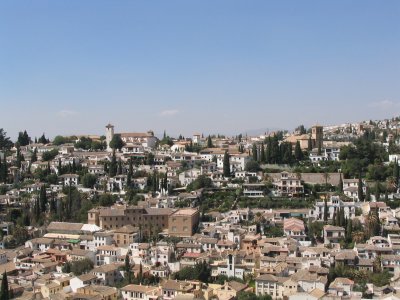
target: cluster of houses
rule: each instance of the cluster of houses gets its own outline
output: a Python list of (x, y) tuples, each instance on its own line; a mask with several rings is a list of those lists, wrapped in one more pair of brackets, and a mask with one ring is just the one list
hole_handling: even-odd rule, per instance
[[(115, 205), (108, 208), (96, 208), (88, 212), (88, 223), (51, 222), (41, 236), (27, 241), (24, 246), (11, 250), (3, 250), (0, 254), (0, 272), (7, 273), (13, 295), (19, 299), (31, 299), (36, 296), (45, 299), (215, 299), (235, 299), (240, 292), (251, 292), (259, 296), (268, 295), (275, 299), (362, 299), (362, 293), (355, 289), (355, 283), (348, 278), (338, 277), (330, 282), (328, 276), (329, 270), (336, 266), (347, 266), (357, 270), (374, 272), (379, 261), (379, 270), (386, 270), (393, 276), (390, 285), (383, 287), (368, 285), (368, 293), (376, 298), (393, 299), (400, 288), (400, 229), (398, 224), (387, 224), (388, 216), (396, 219), (399, 209), (392, 210), (382, 202), (347, 202), (332, 194), (327, 201), (317, 202), (314, 207), (301, 209), (235, 209), (222, 213), (212, 212), (210, 221), (201, 221), (196, 207), (179, 209), (158, 207), (153, 201), (145, 201), (138, 206)], [(368, 214), (374, 210), (388, 232), (387, 237), (372, 236), (364, 243), (355, 243), (352, 249), (342, 249), (341, 242), (345, 237), (345, 227), (324, 225), (321, 233), (322, 239), (313, 245), (306, 229), (305, 219), (321, 223), (326, 215), (330, 224), (336, 211), (343, 209), (346, 219), (357, 220), (365, 226)], [(175, 280), (172, 275), (186, 267), (192, 267), (205, 262), (210, 268), (211, 279), (226, 278), (222, 283), (206, 283), (195, 280)], [(67, 262), (90, 260), (94, 267), (78, 277), (62, 268)], [(125, 268), (127, 257), (133, 277), (157, 278), (157, 282), (151, 285), (126, 283), (127, 272)], [(271, 237), (266, 236), (270, 227), (282, 228), (281, 236)], [(156, 239), (149, 238), (157, 227)], [(254, 279), (254, 287), (248, 284), (250, 278)], [(117, 288), (124, 281), (124, 286)]]

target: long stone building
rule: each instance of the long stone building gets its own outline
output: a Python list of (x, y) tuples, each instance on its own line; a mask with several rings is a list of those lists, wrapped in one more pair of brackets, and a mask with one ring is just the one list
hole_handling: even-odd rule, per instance
[(97, 208), (93, 209), (88, 212), (88, 223), (97, 225), (98, 226), (105, 230), (115, 230), (127, 225), (130, 225), (139, 228), (143, 235), (150, 235), (155, 233), (164, 232), (174, 236), (192, 236), (197, 228), (199, 220), (199, 211), (196, 209), (188, 208), (175, 210), (168, 208), (146, 208), (139, 206), (115, 206), (117, 207), (103, 208)]

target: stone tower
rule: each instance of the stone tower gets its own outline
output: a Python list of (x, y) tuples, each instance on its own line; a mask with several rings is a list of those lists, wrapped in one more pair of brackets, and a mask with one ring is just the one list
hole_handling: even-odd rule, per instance
[(322, 148), (323, 146), (323, 126), (318, 125), (314, 125), (312, 128), (312, 136), (311, 136), (313, 143), (313, 148)]
[(112, 150), (110, 146), (110, 143), (114, 136), (114, 126), (109, 123), (106, 127), (106, 139), (107, 151), (109, 151), (111, 152)]

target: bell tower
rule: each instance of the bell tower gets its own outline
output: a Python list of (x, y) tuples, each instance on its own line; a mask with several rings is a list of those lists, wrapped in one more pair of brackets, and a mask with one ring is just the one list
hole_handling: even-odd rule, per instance
[(323, 126), (317, 125), (316, 125), (312, 127), (312, 134), (313, 148), (322, 148), (323, 144)]
[(106, 127), (106, 139), (107, 151), (111, 152), (112, 150), (110, 146), (110, 143), (113, 138), (114, 134), (114, 126), (109, 123)]

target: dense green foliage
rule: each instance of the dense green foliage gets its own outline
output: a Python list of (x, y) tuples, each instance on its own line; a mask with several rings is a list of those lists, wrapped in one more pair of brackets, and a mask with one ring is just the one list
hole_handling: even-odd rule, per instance
[(47, 151), (42, 154), (42, 160), (46, 161), (50, 161), (54, 159), (58, 154), (59, 153), (57, 149), (52, 149), (54, 150)]
[(97, 179), (97, 177), (95, 175), (88, 173), (83, 176), (82, 175), (81, 181), (82, 185), (86, 188), (93, 188), (96, 183)]
[(61, 270), (65, 273), (74, 273), (74, 275), (78, 276), (88, 272), (93, 269), (94, 265), (94, 264), (91, 260), (86, 258), (86, 259), (76, 261), (66, 262)]
[(182, 280), (198, 280), (202, 282), (207, 283), (211, 281), (211, 270), (209, 264), (205, 262), (201, 262), (192, 267), (186, 267), (182, 268), (179, 272), (177, 272), (172, 275), (173, 279)]
[(262, 295), (258, 296), (255, 294), (251, 292), (242, 291), (240, 292), (239, 292), (237, 296), (237, 300), (270, 300), (273, 298), (269, 295)]
[(3, 128), (0, 128), (0, 151), (3, 151), (10, 150), (13, 145), (13, 144), (9, 137), (7, 137), (7, 133), (5, 132)]
[(388, 154), (383, 146), (365, 138), (360, 138), (354, 142), (354, 146), (352, 145), (342, 147), (340, 154), (340, 159), (343, 160), (342, 167), (342, 171), (346, 178), (353, 177), (358, 177), (360, 172), (365, 173), (367, 170), (369, 165), (374, 164), (381, 164), (388, 159)]
[(204, 188), (209, 188), (213, 186), (212, 180), (208, 177), (204, 175), (200, 175), (197, 179), (192, 182), (187, 186), (187, 190), (190, 191), (199, 189)]

